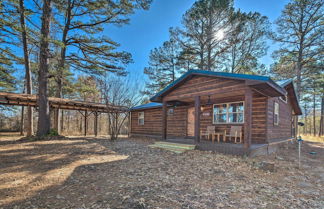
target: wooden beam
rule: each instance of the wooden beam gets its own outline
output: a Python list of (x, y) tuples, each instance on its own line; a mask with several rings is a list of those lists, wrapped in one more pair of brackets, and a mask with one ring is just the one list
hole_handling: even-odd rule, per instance
[(201, 109), (200, 100), (200, 96), (195, 96), (195, 119), (194, 117), (195, 122), (194, 125), (195, 123), (194, 131), (195, 141), (196, 143), (200, 142), (200, 107)]
[(251, 145), (251, 139), (252, 133), (251, 135), (252, 129), (252, 92), (251, 88), (247, 86), (245, 92), (244, 112), (244, 148), (249, 149)]
[(163, 101), (162, 110), (162, 140), (166, 140), (167, 136), (167, 102), (165, 101)]

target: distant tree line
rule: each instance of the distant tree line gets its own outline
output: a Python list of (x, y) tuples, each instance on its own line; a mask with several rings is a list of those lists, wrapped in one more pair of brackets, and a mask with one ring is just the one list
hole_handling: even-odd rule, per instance
[[(148, 66), (144, 69), (144, 73), (149, 77), (144, 94), (150, 97), (165, 87), (190, 69), (196, 69), (236, 73), (270, 75), (275, 80), (291, 78), (295, 81), (297, 94), (304, 112), (303, 119), (306, 123), (306, 127), (313, 127), (301, 130), (316, 135), (324, 135), (324, 120), (323, 116), (324, 106), (324, 76), (323, 69), (324, 13), (322, 0), (292, 0), (286, 5), (278, 19), (271, 25), (267, 17), (257, 12), (243, 12), (234, 7), (234, 0), (197, 0), (183, 16), (181, 26), (177, 28), (170, 28), (170, 38), (160, 46), (151, 50)], [(272, 52), (273, 63), (268, 70), (259, 60), (267, 53), (268, 45), (271, 41), (279, 45), (279, 49)]]

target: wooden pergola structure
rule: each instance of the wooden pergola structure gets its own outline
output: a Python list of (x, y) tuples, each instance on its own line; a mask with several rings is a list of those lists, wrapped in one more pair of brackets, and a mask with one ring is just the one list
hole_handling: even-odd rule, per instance
[[(98, 118), (99, 114), (104, 113), (128, 112), (130, 110), (126, 107), (109, 105), (100, 103), (87, 102), (53, 97), (49, 97), (49, 104), (51, 109), (75, 110), (80, 112), (84, 119), (84, 135), (87, 136), (87, 120), (89, 115), (94, 114), (95, 117), (94, 122), (94, 133), (96, 137), (98, 133)], [(16, 93), (0, 92), (0, 105), (27, 106), (35, 107), (37, 110), (38, 104), (37, 105), (38, 95), (20, 94)], [(55, 120), (59, 120), (58, 118), (54, 117)], [(59, 127), (54, 127), (57, 129)]]

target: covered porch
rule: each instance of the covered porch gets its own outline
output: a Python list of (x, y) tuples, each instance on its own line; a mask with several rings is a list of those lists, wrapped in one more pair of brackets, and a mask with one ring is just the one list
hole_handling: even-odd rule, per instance
[[(187, 96), (182, 94), (178, 95), (168, 95), (163, 98), (162, 113), (162, 138), (163, 140), (186, 143), (193, 143), (197, 145), (205, 146), (209, 143), (216, 144), (212, 146), (221, 146), (225, 147), (231, 144), (239, 148), (250, 149), (252, 142), (252, 113), (253, 89), (247, 86), (244, 88), (223, 91), (216, 89), (212, 92), (197, 92), (196, 95), (192, 94)], [(173, 124), (167, 124), (176, 119), (168, 117), (175, 117), (169, 113), (175, 111), (181, 107), (186, 112), (182, 116), (185, 121), (186, 127), (183, 131), (185, 131), (182, 137), (174, 137), (172, 133), (168, 133), (168, 130), (171, 130)], [(238, 132), (236, 137), (229, 136), (233, 127), (240, 131)], [(213, 127), (215, 130), (215, 135), (208, 137), (207, 130)], [(226, 107), (233, 110), (229, 113), (226, 109)], [(234, 139), (238, 143), (234, 144)], [(212, 137), (215, 137), (212, 143)]]

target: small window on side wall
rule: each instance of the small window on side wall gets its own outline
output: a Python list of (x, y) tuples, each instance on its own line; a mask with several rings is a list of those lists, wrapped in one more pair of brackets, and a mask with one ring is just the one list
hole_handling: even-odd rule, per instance
[(274, 102), (274, 125), (279, 125), (279, 103), (278, 102)]
[(170, 115), (170, 116), (174, 114), (174, 108), (170, 108), (169, 110), (168, 108), (168, 115)]
[(287, 103), (288, 100), (287, 96), (288, 95), (279, 97), (283, 102)]
[(144, 125), (144, 112), (139, 112), (138, 115), (138, 125)]

